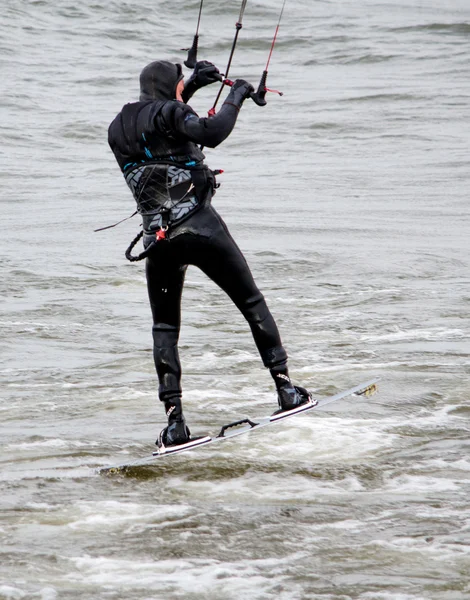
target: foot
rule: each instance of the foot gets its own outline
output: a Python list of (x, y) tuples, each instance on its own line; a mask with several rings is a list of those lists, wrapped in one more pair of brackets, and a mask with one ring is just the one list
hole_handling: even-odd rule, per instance
[(278, 402), (280, 409), (273, 414), (291, 410), (296, 408), (311, 401), (312, 398), (310, 393), (304, 388), (290, 384), (282, 387), (278, 389)]
[(159, 448), (161, 447), (176, 446), (184, 444), (190, 441), (190, 432), (188, 427), (186, 426), (184, 418), (180, 420), (170, 422), (168, 426), (163, 429), (159, 435), (156, 444)]

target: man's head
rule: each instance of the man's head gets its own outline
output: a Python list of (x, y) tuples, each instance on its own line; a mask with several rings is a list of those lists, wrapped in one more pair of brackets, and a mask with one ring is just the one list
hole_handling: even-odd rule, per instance
[(157, 100), (168, 100), (181, 99), (181, 91), (184, 86), (182, 69), (181, 65), (172, 63), (168, 61), (154, 61), (145, 67), (140, 74), (140, 101)]

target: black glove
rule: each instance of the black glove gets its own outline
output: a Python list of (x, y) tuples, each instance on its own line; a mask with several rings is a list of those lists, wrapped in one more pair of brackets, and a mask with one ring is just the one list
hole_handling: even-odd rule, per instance
[(225, 101), (225, 103), (231, 104), (240, 109), (245, 99), (249, 98), (254, 91), (254, 87), (249, 83), (242, 79), (236, 79), (231, 88), (230, 92)]
[(184, 90), (182, 96), (184, 101), (187, 102), (198, 89), (205, 86), (213, 83), (222, 81), (222, 77), (217, 67), (208, 61), (198, 61), (192, 74), (185, 84)]
[(222, 80), (222, 76), (220, 73), (218, 68), (212, 63), (208, 61), (199, 61), (196, 65), (193, 74), (189, 80), (190, 82), (193, 78), (198, 88), (203, 87), (210, 84), (218, 81), (221, 82)]

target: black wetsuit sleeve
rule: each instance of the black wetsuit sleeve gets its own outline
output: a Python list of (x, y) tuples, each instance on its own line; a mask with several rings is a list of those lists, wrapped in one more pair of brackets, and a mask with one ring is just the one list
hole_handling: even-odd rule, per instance
[(195, 143), (212, 148), (216, 147), (227, 138), (234, 128), (238, 115), (239, 109), (236, 105), (229, 103), (224, 103), (219, 112), (213, 117), (201, 118), (187, 105), (177, 102), (168, 102), (159, 114), (157, 118), (157, 127), (166, 131), (166, 133), (176, 137), (182, 137)]

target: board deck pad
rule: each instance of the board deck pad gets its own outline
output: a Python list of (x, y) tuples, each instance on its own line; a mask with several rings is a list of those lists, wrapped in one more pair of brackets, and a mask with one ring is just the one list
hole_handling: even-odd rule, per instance
[(264, 417), (251, 419), (247, 418), (223, 426), (218, 434), (214, 436), (210, 435), (192, 438), (186, 443), (178, 446), (162, 447), (150, 455), (125, 464), (98, 469), (100, 473), (111, 474), (122, 472), (132, 467), (145, 466), (151, 465), (165, 457), (197, 449), (208, 444), (219, 443), (269, 425), (274, 424), (327, 405), (338, 400), (354, 395), (369, 396), (374, 394), (377, 390), (378, 377), (333, 395), (318, 399), (312, 399), (308, 402), (294, 409)]

